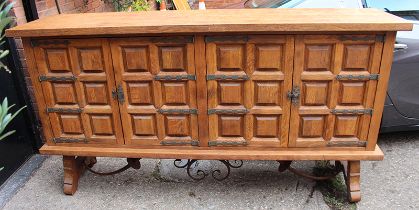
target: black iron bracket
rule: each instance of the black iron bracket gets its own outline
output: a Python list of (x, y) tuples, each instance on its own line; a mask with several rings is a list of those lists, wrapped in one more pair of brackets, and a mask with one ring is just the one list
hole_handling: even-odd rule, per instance
[(336, 79), (339, 80), (378, 80), (379, 78), (379, 74), (370, 74), (368, 75), (336, 75)]
[(245, 75), (211, 75), (211, 74), (206, 76), (207, 80), (249, 80), (249, 76)]
[(199, 141), (195, 140), (189, 141), (172, 141), (166, 140), (168, 141), (161, 141), (161, 143), (159, 144), (166, 146), (177, 146), (186, 145), (197, 146), (199, 145)]
[(83, 111), (83, 109), (81, 108), (47, 108), (46, 111), (48, 113), (82, 113)]
[(77, 80), (77, 77), (73, 76), (48, 76), (42, 75), (40, 76), (39, 77), (39, 81), (42, 82), (46, 81), (61, 82), (73, 82)]
[(213, 114), (240, 114), (240, 115), (249, 113), (249, 110), (245, 109), (209, 109), (207, 113), (210, 115)]
[(87, 139), (85, 138), (68, 138), (61, 137), (57, 138), (54, 138), (52, 139), (54, 143), (87, 143)]
[(184, 80), (196, 80), (196, 76), (194, 75), (157, 75), (153, 78), (156, 80), (177, 80), (175, 81)]
[(372, 115), (373, 113), (373, 109), (332, 109), (331, 112), (333, 114), (365, 114)]
[(196, 114), (198, 113), (197, 109), (158, 109), (157, 112), (161, 114)]

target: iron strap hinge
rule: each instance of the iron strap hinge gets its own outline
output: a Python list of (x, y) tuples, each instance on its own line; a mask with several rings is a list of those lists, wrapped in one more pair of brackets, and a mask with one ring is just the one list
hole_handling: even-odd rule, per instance
[(40, 83), (41, 82), (46, 81), (55, 81), (64, 82), (68, 81), (73, 82), (77, 80), (77, 77), (73, 76), (48, 76), (43, 75), (39, 76), (39, 78)]
[(118, 85), (115, 91), (114, 89), (112, 92), (112, 98), (118, 100), (121, 104), (125, 102), (124, 89), (123, 91), (122, 85)]
[(207, 113), (210, 115), (213, 114), (246, 114), (250, 111), (246, 109), (209, 109)]
[(196, 75), (157, 75), (153, 78), (156, 80), (196, 80)]
[(205, 42), (237, 42), (248, 42), (249, 38), (248, 36), (206, 36), (205, 38)]
[(58, 138), (53, 138), (54, 143), (87, 143), (87, 139), (85, 138), (66, 138), (60, 137)]
[(198, 113), (197, 109), (158, 109), (157, 112), (161, 114), (196, 114)]
[(184, 145), (198, 146), (199, 145), (199, 141), (195, 140), (191, 140), (193, 141), (161, 141), (160, 144), (165, 146), (169, 146)]
[(370, 74), (368, 75), (336, 75), (336, 79), (339, 80), (378, 80), (379, 78), (379, 74)]
[(371, 41), (384, 42), (386, 37), (382, 34), (377, 34), (379, 35), (343, 35), (339, 36), (339, 40), (342, 41)]
[(329, 141), (326, 146), (331, 147), (365, 147), (367, 145), (367, 141), (346, 141), (348, 142), (342, 141)]
[(248, 144), (247, 141), (209, 141), (208, 144), (208, 146), (244, 146)]
[(245, 75), (208, 75), (206, 76), (207, 80), (249, 80), (249, 76)]
[(49, 40), (31, 40), (30, 43), (32, 47), (35, 47), (49, 45), (67, 45), (69, 44), (69, 40), (56, 40), (53, 39)]
[(48, 113), (82, 113), (83, 109), (81, 108), (47, 108), (46, 111)]
[(332, 109), (331, 112), (333, 114), (365, 114), (372, 115), (373, 113), (373, 109)]

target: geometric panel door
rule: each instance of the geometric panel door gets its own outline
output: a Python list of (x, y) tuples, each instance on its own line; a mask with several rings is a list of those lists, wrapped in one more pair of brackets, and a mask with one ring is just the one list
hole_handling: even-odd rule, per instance
[(196, 90), (193, 37), (140, 37), (129, 39), (111, 39), (111, 47), (117, 85), (123, 89), (125, 100), (120, 106), (124, 135), (126, 144), (149, 145), (198, 145), (198, 130), (196, 96)]
[(105, 39), (90, 39), (88, 40), (35, 40), (31, 42), (34, 47), (35, 59), (39, 74), (41, 84), (43, 89), (47, 110), (40, 110), (47, 112), (49, 117), (54, 137), (51, 142), (60, 143), (85, 143), (108, 144), (124, 144), (119, 113), (119, 109), (117, 101), (112, 99), (112, 92), (115, 88), (114, 76), (109, 47)]
[(300, 93), (299, 97), (295, 104), (291, 105), (290, 136), (289, 147), (314, 147), (337, 146), (365, 146), (369, 129), (377, 82), (381, 58), (382, 44), (381, 36), (376, 35), (296, 35), (295, 48), (293, 83), (294, 90), (299, 89)]
[(278, 35), (251, 35), (247, 36), (206, 36), (206, 44), (208, 103), (209, 133), (209, 146), (240, 146), (271, 147), (286, 147), (288, 142), (288, 127), (290, 107), (290, 103), (287, 99), (287, 91), (291, 90), (294, 40), (292, 36)]

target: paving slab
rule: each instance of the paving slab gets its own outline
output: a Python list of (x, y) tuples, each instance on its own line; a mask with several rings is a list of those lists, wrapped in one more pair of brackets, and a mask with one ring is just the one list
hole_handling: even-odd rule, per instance
[[(220, 182), (213, 179), (210, 175), (201, 181), (193, 181), (187, 175), (185, 170), (174, 167), (173, 160), (160, 160), (142, 159), (142, 169), (138, 170), (131, 169), (120, 174), (105, 177), (86, 172), (80, 180), (79, 188), (74, 196), (65, 196), (62, 191), (62, 158), (57, 156), (53, 156), (46, 159), (43, 164), (9, 202), (5, 205), (4, 209), (144, 209), (315, 209), (330, 209), (323, 200), (321, 193), (314, 189), (314, 182), (296, 176), (288, 172), (278, 174), (277, 170), (278, 164), (273, 161), (245, 161), (243, 167), (231, 170), (230, 178)], [(379, 143), (385, 154), (385, 160), (381, 162), (362, 162), (362, 169), (361, 184), (362, 190), (362, 200), (358, 205), (358, 209), (419, 209), (419, 182), (417, 174), (419, 174), (418, 154), (419, 144), (419, 133), (381, 135)], [(98, 158), (98, 162), (94, 168), (100, 171), (114, 170), (125, 164), (125, 159), (109, 158)], [(223, 166), (217, 161), (202, 161), (194, 170), (201, 169), (208, 173)], [(313, 166), (312, 162), (297, 163), (297, 167), (309, 170)]]

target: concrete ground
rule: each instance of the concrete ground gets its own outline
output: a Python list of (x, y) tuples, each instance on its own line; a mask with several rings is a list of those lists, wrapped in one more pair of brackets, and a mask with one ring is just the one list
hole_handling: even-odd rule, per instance
[[(144, 209), (311, 209), (330, 209), (325, 203), (322, 194), (314, 188), (315, 183), (296, 176), (288, 172), (277, 174), (277, 168), (278, 164), (273, 161), (245, 161), (243, 167), (236, 169), (232, 169), (231, 175), (227, 180), (220, 182), (208, 177), (201, 181), (194, 181), (188, 178), (184, 169), (178, 169), (173, 166), (173, 160), (142, 160), (142, 168), (136, 171), (132, 169), (117, 175), (102, 177), (86, 172), (80, 180), (78, 192), (73, 196), (65, 196), (62, 192), (62, 162), (60, 157), (55, 156), (46, 159), (41, 167), (36, 171), (25, 185), (9, 201), (3, 209)], [(363, 162), (361, 175), (362, 201), (357, 204), (358, 209), (419, 209), (419, 132), (409, 133), (388, 134), (380, 136), (379, 144), (385, 154), (385, 160), (381, 162)], [(115, 169), (125, 164), (125, 159), (99, 158), (95, 168), (102, 171)], [(202, 161), (198, 167), (208, 171), (212, 169), (223, 167), (216, 161)], [(312, 163), (300, 163), (298, 167), (310, 170)]]

